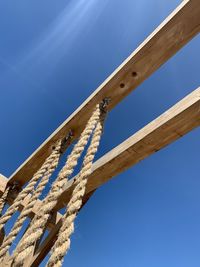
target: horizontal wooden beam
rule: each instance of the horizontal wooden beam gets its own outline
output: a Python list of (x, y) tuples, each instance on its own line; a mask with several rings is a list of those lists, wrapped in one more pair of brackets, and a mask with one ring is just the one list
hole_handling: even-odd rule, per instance
[[(198, 88), (189, 95), (175, 105), (156, 119), (137, 132), (125, 141), (106, 154), (94, 163), (92, 172), (88, 179), (86, 194), (90, 193), (105, 183), (110, 179), (152, 154), (158, 151), (181, 137), (193, 129), (200, 125), (200, 88)], [(70, 180), (59, 200), (58, 204), (55, 210), (58, 210), (63, 207), (63, 203), (68, 203), (74, 186), (75, 178)]]
[(75, 139), (79, 136), (95, 105), (101, 101), (104, 97), (111, 97), (111, 102), (108, 109), (111, 109), (147, 78), (180, 49), (200, 31), (200, 7), (199, 0), (184, 0), (175, 10), (128, 58), (124, 61), (95, 92), (57, 129), (20, 167), (11, 175), (9, 182), (18, 181), (22, 186), (31, 178), (34, 173), (41, 165), (46, 157), (50, 154), (52, 145), (59, 139), (64, 137), (69, 130), (73, 130)]

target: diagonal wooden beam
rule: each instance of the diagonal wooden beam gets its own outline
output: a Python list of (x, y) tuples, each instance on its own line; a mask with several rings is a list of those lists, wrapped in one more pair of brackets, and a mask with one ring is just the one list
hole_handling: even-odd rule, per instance
[[(200, 87), (194, 91), (164, 113), (119, 145), (106, 154), (94, 163), (92, 172), (88, 179), (86, 194), (90, 193), (108, 181), (108, 180), (122, 172), (128, 168), (156, 152), (173, 142), (200, 125)], [(58, 210), (63, 207), (63, 203), (68, 203), (74, 186), (75, 177), (69, 181), (61, 196), (55, 209)]]
[[(167, 145), (178, 139), (193, 129), (200, 125), (200, 88), (198, 88), (175, 105), (156, 119), (137, 132), (132, 136), (116, 147), (97, 161), (94, 164), (92, 172), (88, 179), (88, 181), (84, 203), (89, 199), (91, 194), (100, 186), (116, 175), (145, 158), (161, 149)], [(61, 223), (61, 215), (55, 211), (61, 208), (69, 202), (74, 185), (75, 177), (68, 182), (68, 183), (59, 201), (54, 213), (55, 217), (51, 219), (51, 223), (49, 229), (51, 229), (49, 235), (39, 247), (31, 259), (31, 266), (37, 266), (42, 260), (48, 252), (52, 245), (59, 230)], [(39, 199), (32, 212), (32, 215), (37, 214), (40, 203)], [(27, 199), (22, 202), (22, 206), (25, 206)]]
[[(126, 169), (171, 143), (190, 131), (200, 125), (200, 88), (198, 88), (152, 122), (147, 125), (139, 131), (109, 152), (94, 163), (92, 172), (89, 177), (86, 192), (87, 194), (93, 191), (113, 177), (120, 173)], [(67, 205), (74, 187), (74, 182), (75, 178), (69, 180), (69, 181), (55, 209), (55, 211)], [(58, 222), (61, 217), (60, 213), (55, 213), (55, 217), (51, 220), (49, 228), (53, 228), (56, 223)], [(38, 211), (42, 201), (38, 200), (30, 216), (34, 216)], [(5, 177), (0, 177), (0, 184), (6, 184)], [(28, 198), (26, 198), (21, 204), (21, 209), (26, 205)], [(9, 198), (8, 201), (12, 204), (13, 199)], [(0, 187), (0, 192), (2, 189), (4, 187)]]
[(199, 0), (186, 0), (181, 3), (147, 39), (121, 64), (99, 87), (54, 133), (10, 176), (10, 182), (17, 181), (22, 185), (27, 182), (41, 165), (45, 158), (50, 154), (52, 146), (56, 140), (64, 137), (67, 132), (71, 129), (74, 131), (74, 140), (79, 136), (95, 105), (101, 101), (104, 97), (111, 97), (111, 102), (108, 109), (112, 109), (116, 105), (133, 90), (146, 79), (163, 64), (196, 35), (200, 30), (200, 7)]
[[(150, 155), (154, 153), (182, 136), (196, 127), (200, 125), (200, 88), (198, 88), (159, 117), (143, 128), (97, 161), (94, 165), (92, 173), (89, 177), (87, 187), (84, 203), (86, 203), (97, 188), (116, 175)], [(34, 267), (38, 266), (48, 253), (53, 245), (63, 220), (61, 218), (49, 233), (47, 237), (39, 247), (29, 262), (30, 266)], [(58, 209), (68, 202), (74, 187), (74, 178), (69, 182), (62, 195), (57, 206)]]

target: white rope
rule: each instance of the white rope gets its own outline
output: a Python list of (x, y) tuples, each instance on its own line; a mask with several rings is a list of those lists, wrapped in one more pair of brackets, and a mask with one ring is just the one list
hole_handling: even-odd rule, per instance
[(102, 122), (103, 121), (99, 121), (94, 131), (91, 142), (83, 162), (83, 166), (76, 182), (76, 185), (73, 191), (72, 196), (67, 206), (66, 212), (58, 235), (58, 238), (52, 249), (52, 254), (46, 267), (58, 267), (62, 266), (63, 259), (66, 253), (70, 247), (70, 237), (74, 230), (74, 221), (80, 208), (81, 208), (83, 197), (84, 196), (87, 182), (87, 179), (91, 172), (92, 164), (93, 160), (98, 148), (103, 127)]
[(0, 219), (0, 229), (2, 229), (6, 223), (11, 217), (18, 209), (21, 203), (25, 198), (28, 194), (33, 192), (35, 186), (40, 179), (45, 173), (51, 165), (54, 159), (54, 156), (51, 154), (45, 161), (44, 163), (38, 171), (37, 171), (29, 182), (27, 186), (19, 193), (12, 205), (8, 208), (6, 212)]
[(0, 262), (4, 259), (13, 241), (21, 229), (22, 226), (27, 217), (31, 212), (37, 200), (41, 194), (46, 185), (49, 180), (50, 177), (54, 171), (57, 166), (59, 162), (62, 141), (60, 140), (55, 147), (55, 149), (53, 150), (51, 155), (52, 161), (43, 177), (42, 178), (32, 196), (24, 208), (21, 212), (12, 229), (8, 235), (4, 240), (0, 248)]

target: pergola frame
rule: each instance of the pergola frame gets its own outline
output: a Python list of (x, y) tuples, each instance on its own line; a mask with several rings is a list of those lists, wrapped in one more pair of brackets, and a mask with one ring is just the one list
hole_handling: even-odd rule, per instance
[[(55, 141), (65, 136), (67, 132), (72, 131), (73, 133), (72, 141), (76, 140), (80, 135), (95, 105), (105, 98), (109, 98), (110, 102), (108, 109), (112, 109), (139, 85), (194, 37), (200, 32), (200, 7), (199, 0), (184, 0), (161, 24), (96, 90), (42, 145), (13, 173), (9, 179), (0, 174), (0, 195), (4, 192), (7, 186), (17, 183), (19, 189), (27, 182), (31, 179), (32, 175), (38, 170), (44, 161), (50, 154)], [(110, 179), (145, 158), (166, 146), (200, 125), (200, 88), (198, 88), (163, 114), (140, 130), (95, 162), (93, 166), (93, 170), (88, 180), (85, 198), (83, 202), (85, 204), (95, 190)], [(69, 180), (63, 193), (58, 202), (53, 215), (49, 221), (47, 227), (50, 233), (43, 242), (39, 246), (35, 248), (35, 252), (26, 264), (26, 266), (38, 266), (47, 254), (53, 244), (61, 224), (62, 215), (57, 211), (67, 204), (70, 198), (74, 185), (75, 178)], [(30, 215), (31, 219), (38, 212), (41, 201), (39, 199)], [(10, 194), (7, 201), (10, 205), (14, 200), (15, 194)], [(28, 197), (21, 204), (20, 210), (27, 204)]]

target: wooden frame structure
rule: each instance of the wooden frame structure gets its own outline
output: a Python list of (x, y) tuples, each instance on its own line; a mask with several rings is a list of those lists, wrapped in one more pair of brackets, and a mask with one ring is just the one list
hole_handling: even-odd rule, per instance
[[(71, 130), (73, 133), (72, 141), (78, 138), (95, 105), (103, 99), (107, 97), (111, 100), (108, 109), (110, 110), (162, 65), (188, 42), (200, 32), (200, 9), (199, 0), (185, 0), (171, 14), (105, 81), (38, 149), (13, 173), (9, 179), (1, 175), (0, 178), (0, 194), (3, 194), (7, 186), (17, 182), (19, 188), (29, 181), (34, 173), (38, 170), (44, 161), (51, 153), (52, 147), (57, 139), (64, 138), (65, 134)], [(111, 178), (150, 155), (158, 151), (200, 125), (200, 88), (198, 88), (167, 111), (116, 147), (94, 163), (91, 175), (89, 177), (84, 202), (85, 204), (95, 190)], [(36, 248), (33, 256), (25, 266), (38, 266), (49, 251), (57, 234), (61, 224), (62, 215), (58, 211), (68, 203), (74, 186), (75, 177), (68, 182), (68, 183), (56, 206), (54, 213), (47, 226), (49, 231), (47, 238)], [(31, 219), (37, 212), (41, 201), (38, 200), (30, 215)], [(15, 194), (9, 194), (7, 201), (9, 205), (14, 201)], [(21, 204), (21, 209), (26, 206), (27, 198)]]

